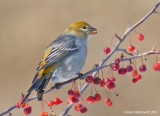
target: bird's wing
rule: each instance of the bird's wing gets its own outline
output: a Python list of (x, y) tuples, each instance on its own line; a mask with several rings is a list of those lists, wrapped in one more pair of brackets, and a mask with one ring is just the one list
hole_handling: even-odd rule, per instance
[(37, 68), (35, 77), (34, 78), (32, 82), (33, 84), (35, 80), (36, 80), (38, 76), (38, 72), (47, 67), (55, 63), (58, 63), (59, 62), (68, 56), (78, 51), (78, 46), (76, 44), (75, 39), (76, 37), (72, 35), (62, 35), (58, 37), (57, 38), (57, 39), (52, 42), (46, 49), (45, 53), (40, 62)]
[(52, 64), (60, 62), (62, 60), (68, 56), (72, 54), (77, 51), (78, 51), (78, 46), (76, 44), (75, 40), (75, 36), (71, 36), (71, 35), (69, 36), (61, 36), (59, 37), (53, 42), (52, 43), (47, 49), (46, 51), (47, 51), (45, 55), (44, 56), (42, 61), (44, 62), (43, 66), (40, 66), (37, 71), (39, 71), (47, 67)]

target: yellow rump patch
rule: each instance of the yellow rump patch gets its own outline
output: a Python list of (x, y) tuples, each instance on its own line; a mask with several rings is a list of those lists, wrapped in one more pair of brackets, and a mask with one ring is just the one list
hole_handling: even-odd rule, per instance
[[(41, 78), (44, 73), (46, 76), (46, 78), (48, 78), (50, 73), (52, 72), (59, 67), (59, 63), (54, 63), (54, 64), (47, 67), (39, 71), (39, 75), (38, 78)], [(41, 62), (40, 67), (41, 68), (45, 65), (45, 61), (44, 61), (48, 55), (51, 51), (50, 49), (47, 49), (45, 52), (44, 56)]]

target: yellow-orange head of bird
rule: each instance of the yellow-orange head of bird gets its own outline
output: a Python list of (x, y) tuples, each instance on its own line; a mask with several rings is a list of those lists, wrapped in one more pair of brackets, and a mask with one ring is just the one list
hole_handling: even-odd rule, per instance
[(82, 21), (78, 21), (73, 23), (65, 30), (65, 33), (69, 33), (74, 34), (82, 38), (86, 38), (90, 35), (96, 34), (98, 32), (96, 28), (93, 27), (86, 22)]

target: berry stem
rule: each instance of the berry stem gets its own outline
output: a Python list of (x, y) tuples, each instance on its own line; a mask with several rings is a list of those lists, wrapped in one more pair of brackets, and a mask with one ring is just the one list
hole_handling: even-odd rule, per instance
[(82, 96), (81, 97), (82, 101), (83, 101), (85, 107), (85, 102)]
[(130, 47), (132, 45), (132, 41), (131, 34), (129, 34), (130, 43)]
[(138, 33), (135, 29), (134, 31), (136, 34), (137, 36), (138, 34)]
[(103, 70), (101, 69), (102, 80), (103, 78), (104, 80), (103, 74)]
[(92, 82), (91, 85), (91, 95), (92, 97), (93, 86)]
[(105, 87), (106, 91), (106, 97), (110, 98), (110, 95), (107, 87)]
[(111, 70), (110, 77), (113, 77), (113, 70)]
[(72, 81), (71, 91), (73, 88), (74, 81)]
[(110, 71), (111, 67), (110, 66), (108, 72), (107, 77), (109, 77), (110, 73)]
[(94, 85), (96, 93), (97, 94), (98, 93), (96, 87), (94, 83)]
[(133, 64), (135, 70), (136, 68), (136, 61), (137, 60), (133, 59)]
[(51, 102), (53, 100), (54, 90), (52, 93)]
[(44, 99), (43, 98), (44, 103), (46, 103), (48, 107), (52, 110), (52, 109)]
[(136, 51), (138, 51), (140, 41), (138, 40)]
[[(158, 62), (158, 54), (156, 54), (156, 62)], [(159, 55), (159, 57), (160, 57), (160, 56)]]
[(113, 36), (111, 39), (111, 41), (109, 47), (111, 48), (113, 40), (116, 36)]
[(141, 60), (142, 64), (143, 65), (144, 65), (143, 60), (143, 56), (138, 58)]
[(56, 98), (58, 98), (58, 90), (56, 90)]
[(44, 102), (43, 98), (41, 102), (42, 104), (42, 112), (44, 112)]

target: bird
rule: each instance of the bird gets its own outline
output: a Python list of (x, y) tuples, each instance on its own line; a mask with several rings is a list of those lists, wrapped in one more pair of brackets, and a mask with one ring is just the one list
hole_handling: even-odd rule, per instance
[(80, 74), (82, 67), (83, 69), (86, 60), (88, 48), (88, 41), (90, 37), (98, 32), (96, 28), (92, 27), (91, 25), (84, 21), (77, 21), (69, 25), (67, 29), (52, 42), (46, 49), (44, 55), (41, 60), (36, 70), (36, 73), (33, 79), (31, 87), (28, 90), (21, 103), (21, 105), (25, 102), (26, 102), (29, 96), (33, 90), (37, 91), (37, 98), (40, 102), (42, 100), (45, 89), (49, 81), (56, 83), (61, 83), (73, 78), (76, 75), (82, 74), (81, 72)]

